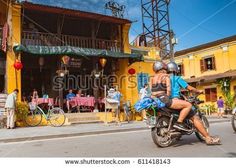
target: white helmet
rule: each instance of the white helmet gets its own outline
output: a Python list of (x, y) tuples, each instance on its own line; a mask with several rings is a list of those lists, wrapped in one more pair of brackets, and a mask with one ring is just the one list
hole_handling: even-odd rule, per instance
[(167, 64), (167, 68), (168, 72), (174, 72), (178, 73), (179, 69), (178, 70), (178, 65), (174, 62), (170, 62)]
[(153, 71), (156, 72), (163, 69), (167, 69), (166, 64), (164, 62), (160, 61), (156, 61), (153, 65)]

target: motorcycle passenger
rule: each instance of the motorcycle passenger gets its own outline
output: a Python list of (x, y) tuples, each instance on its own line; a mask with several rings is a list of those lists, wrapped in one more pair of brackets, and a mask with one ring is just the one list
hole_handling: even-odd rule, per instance
[[(170, 77), (167, 73), (166, 64), (160, 61), (158, 61), (153, 64), (153, 70), (155, 73), (155, 74), (151, 81), (151, 86), (152, 96), (155, 97), (159, 98), (164, 104), (165, 102), (165, 107), (174, 109), (179, 110), (181, 110), (180, 114), (184, 114), (184, 116), (187, 116), (190, 111), (192, 106), (190, 103), (183, 100), (177, 99), (170, 99), (171, 93), (171, 84)], [(174, 127), (185, 131), (189, 131), (188, 130), (183, 123), (183, 121), (179, 120), (178, 122), (174, 124)]]
[[(172, 62), (171, 62), (167, 64), (167, 67), (169, 74), (170, 72), (171, 88), (171, 97), (172, 101), (179, 100), (187, 102), (185, 103), (190, 103), (188, 102), (180, 99), (180, 94), (181, 88), (186, 89), (190, 91), (192, 91), (196, 93), (202, 93), (202, 91), (200, 91), (193, 87), (187, 84), (187, 83), (182, 77), (177, 75), (178, 71), (178, 67), (176, 63)], [(186, 117), (187, 117), (191, 119), (193, 123), (196, 128), (205, 138), (205, 142), (209, 145), (220, 144), (220, 138), (218, 137), (213, 137), (209, 135), (199, 117), (197, 116), (195, 111), (193, 110), (191, 110), (191, 111), (188, 115), (180, 113), (178, 121), (179, 120), (183, 121)]]
[(160, 61), (158, 61), (153, 64), (153, 69), (155, 73), (155, 74), (152, 80), (151, 81), (151, 86), (152, 96), (159, 98), (165, 105), (168, 109), (169, 108), (180, 110), (183, 117), (178, 120), (174, 125), (173, 127), (174, 127), (181, 130), (188, 131), (188, 130), (183, 123), (183, 120), (185, 116), (187, 116), (190, 111), (192, 106), (190, 103), (183, 100), (177, 99), (170, 99), (171, 93), (171, 84), (170, 77), (167, 73), (166, 66), (166, 64)]

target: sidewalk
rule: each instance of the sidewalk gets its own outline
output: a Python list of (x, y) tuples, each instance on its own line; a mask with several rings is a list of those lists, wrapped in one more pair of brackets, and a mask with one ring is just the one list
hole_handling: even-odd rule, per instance
[[(126, 123), (128, 122), (123, 122), (121, 126), (119, 126), (114, 123), (108, 124), (110, 125), (105, 125), (104, 123), (88, 124), (77, 124), (68, 126), (58, 127), (45, 126), (39, 127), (33, 127), (17, 128), (12, 130), (4, 129), (0, 129), (0, 143), (16, 142), (23, 141), (31, 140), (48, 139), (62, 137), (69, 137), (78, 136), (89, 135), (100, 134), (118, 132), (122, 132), (148, 129), (145, 123), (141, 121), (133, 121), (135, 122)], [(227, 122), (229, 122), (231, 117), (230, 116), (226, 116), (226, 118), (220, 118), (220, 119), (214, 116), (209, 116), (207, 117), (210, 123)]]

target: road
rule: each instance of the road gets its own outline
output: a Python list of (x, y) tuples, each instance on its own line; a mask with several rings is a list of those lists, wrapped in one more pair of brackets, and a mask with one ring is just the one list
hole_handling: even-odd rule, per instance
[(208, 146), (203, 143), (199, 142), (195, 135), (185, 136), (179, 141), (167, 148), (158, 148), (152, 141), (150, 134), (150, 130), (145, 130), (125, 132), (91, 135), (76, 137), (59, 138), (55, 139), (49, 139), (30, 141), (22, 142), (0, 143), (0, 157), (236, 157), (236, 135), (233, 131), (229, 122), (223, 122), (221, 123), (217, 123), (211, 124), (211, 133), (215, 135), (220, 135), (222, 139), (222, 145), (214, 146)]

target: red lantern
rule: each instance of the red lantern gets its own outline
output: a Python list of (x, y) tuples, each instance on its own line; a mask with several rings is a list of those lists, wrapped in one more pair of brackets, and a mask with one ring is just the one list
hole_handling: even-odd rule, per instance
[(132, 75), (136, 73), (135, 69), (134, 68), (130, 68), (128, 71), (129, 74)]
[(22, 61), (16, 60), (14, 64), (15, 65), (13, 65), (16, 70), (21, 70), (23, 68), (23, 64), (20, 62)]

